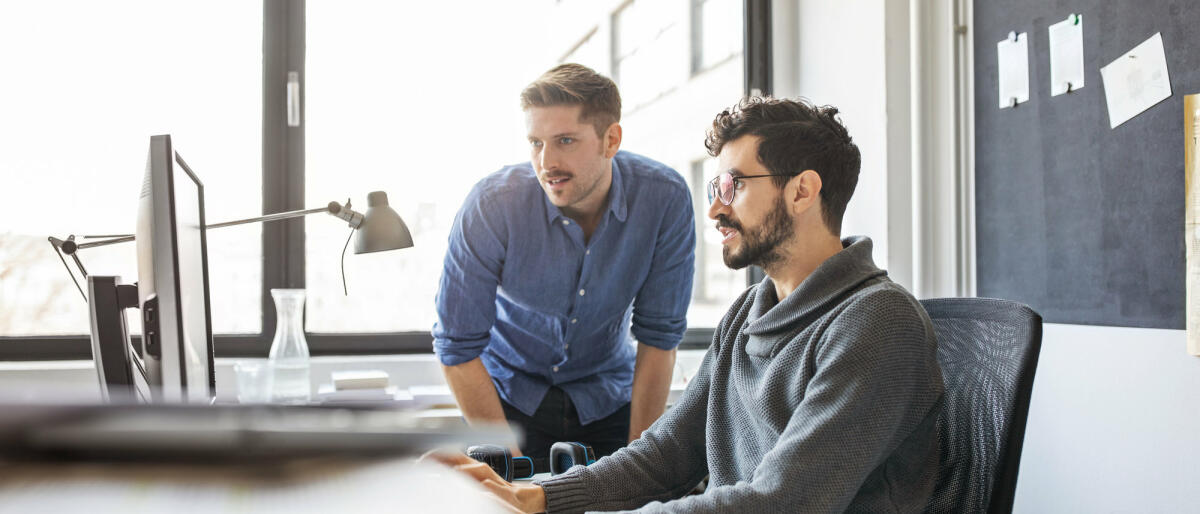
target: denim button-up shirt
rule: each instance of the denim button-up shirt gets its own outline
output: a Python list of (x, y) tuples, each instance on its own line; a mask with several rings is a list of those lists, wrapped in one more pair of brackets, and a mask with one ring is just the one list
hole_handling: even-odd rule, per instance
[(689, 189), (682, 177), (668, 166), (622, 150), (612, 160), (612, 182), (605, 214), (587, 243), (581, 228), (549, 201), (529, 163), (506, 167), (481, 180), (468, 195), (453, 224), (436, 302), (438, 319), (432, 330), (434, 348), (441, 362), (450, 367), (480, 357), (503, 400), (527, 415), (533, 415), (551, 385), (563, 389), (575, 405), (582, 425), (604, 418), (630, 401), (635, 353), (633, 340), (662, 349), (674, 349), (684, 334), (694, 272), (695, 220)]

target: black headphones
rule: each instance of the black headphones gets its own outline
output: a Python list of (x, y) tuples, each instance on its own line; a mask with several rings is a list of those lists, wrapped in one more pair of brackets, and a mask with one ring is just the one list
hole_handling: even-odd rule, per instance
[(486, 464), (507, 481), (529, 478), (534, 475), (533, 462), (529, 457), (512, 457), (510, 450), (506, 447), (490, 444), (470, 446), (467, 450), (467, 455), (471, 458)]
[(576, 465), (589, 465), (595, 462), (596, 458), (594, 450), (588, 445), (577, 442), (558, 442), (553, 444), (550, 450), (550, 459), (551, 474), (556, 475), (564, 472)]

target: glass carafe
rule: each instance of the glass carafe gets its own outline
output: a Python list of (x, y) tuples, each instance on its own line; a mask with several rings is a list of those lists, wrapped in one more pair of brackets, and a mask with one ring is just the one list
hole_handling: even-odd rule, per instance
[(309, 351), (304, 333), (303, 318), (306, 294), (304, 289), (271, 289), (276, 307), (277, 325), (269, 355), (269, 362), (272, 375), (271, 386), (271, 401), (277, 403), (305, 403), (310, 400), (311, 394)]

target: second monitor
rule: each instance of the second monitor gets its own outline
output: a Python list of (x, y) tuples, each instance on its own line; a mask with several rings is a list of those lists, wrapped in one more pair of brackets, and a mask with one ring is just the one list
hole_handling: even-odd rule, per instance
[[(93, 353), (103, 398), (114, 401), (127, 401), (208, 404), (215, 398), (214, 354), (210, 312), (203, 184), (174, 148), (170, 135), (159, 135), (151, 138), (137, 216), (135, 239), (137, 248), (138, 280), (136, 286), (124, 285), (117, 276), (89, 276), (88, 281)], [(125, 308), (140, 308), (143, 333), (140, 345), (131, 344), (124, 318)]]
[(151, 137), (146, 171), (139, 202), (136, 236), (138, 267), (138, 292), (143, 328), (143, 356), (148, 380), (156, 401), (195, 403), (208, 402), (215, 398), (214, 354), (210, 312), (203, 184), (174, 148), (169, 134)]

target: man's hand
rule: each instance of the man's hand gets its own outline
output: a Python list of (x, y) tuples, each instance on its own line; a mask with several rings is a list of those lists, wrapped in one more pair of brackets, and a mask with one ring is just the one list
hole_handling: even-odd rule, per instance
[(546, 500), (545, 493), (541, 486), (530, 484), (513, 484), (506, 481), (486, 464), (475, 460), (459, 452), (452, 453), (441, 450), (434, 450), (423, 455), (419, 460), (423, 462), (433, 461), (438, 462), (466, 474), (480, 483), (502, 504), (517, 513), (533, 513), (544, 512), (546, 508)]

